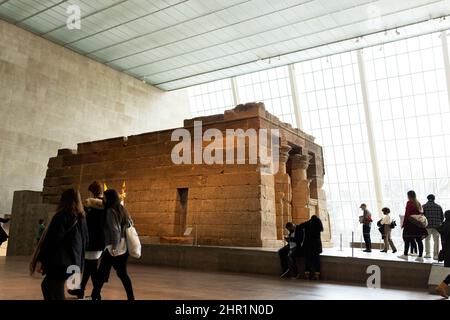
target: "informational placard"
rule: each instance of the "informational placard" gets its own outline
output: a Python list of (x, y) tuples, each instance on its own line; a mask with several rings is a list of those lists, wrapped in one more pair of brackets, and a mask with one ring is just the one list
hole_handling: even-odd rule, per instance
[(184, 236), (190, 236), (192, 232), (193, 228), (192, 227), (188, 227), (188, 229), (187, 227), (184, 233)]

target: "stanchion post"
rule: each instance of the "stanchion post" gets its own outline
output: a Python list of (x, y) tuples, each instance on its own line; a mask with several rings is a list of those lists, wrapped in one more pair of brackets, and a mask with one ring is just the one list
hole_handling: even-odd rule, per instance
[(352, 231), (352, 257), (354, 257), (354, 231)]

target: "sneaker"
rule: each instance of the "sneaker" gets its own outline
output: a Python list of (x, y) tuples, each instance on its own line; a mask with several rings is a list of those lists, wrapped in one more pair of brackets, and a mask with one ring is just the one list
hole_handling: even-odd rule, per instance
[(365, 250), (363, 250), (363, 252), (370, 253), (372, 251), (367, 249)]
[(298, 274), (292, 277), (289, 278), (292, 280), (296, 280), (300, 279), (300, 274)]
[(392, 253), (396, 253), (397, 251), (398, 250), (393, 250)]
[(423, 262), (424, 260), (424, 258), (420, 256), (419, 256), (414, 260), (418, 262)]
[(68, 293), (70, 295), (75, 296), (79, 299), (83, 299), (84, 297), (84, 290), (78, 289), (70, 290), (69, 288)]
[(431, 258), (431, 255), (428, 254), (424, 256), (424, 258), (429, 259)]
[(435, 257), (434, 255), (433, 260), (438, 261), (438, 257), (436, 255)]
[(383, 253), (387, 253), (389, 251), (385, 250), (381, 250), (380, 252)]
[(404, 255), (404, 254), (400, 256), (397, 257), (404, 260), (408, 260), (408, 255)]

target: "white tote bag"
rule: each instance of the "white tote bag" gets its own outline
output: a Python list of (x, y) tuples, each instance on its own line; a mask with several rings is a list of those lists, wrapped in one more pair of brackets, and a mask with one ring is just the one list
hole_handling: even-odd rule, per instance
[(130, 226), (126, 229), (126, 239), (128, 250), (129, 253), (131, 257), (136, 258), (140, 258), (141, 256), (141, 244), (136, 230), (132, 224), (130, 222)]

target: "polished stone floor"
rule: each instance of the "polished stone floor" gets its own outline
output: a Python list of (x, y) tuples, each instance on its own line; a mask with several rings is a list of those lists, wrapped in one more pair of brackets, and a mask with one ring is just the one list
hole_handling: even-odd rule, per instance
[[(293, 299), (315, 300), (332, 299), (357, 300), (359, 299), (382, 300), (437, 300), (441, 298), (423, 291), (418, 291), (386, 289), (371, 289), (356, 286), (328, 283), (322, 283), (299, 280), (280, 279), (275, 277), (226, 273), (217, 273), (158, 267), (138, 265), (130, 265), (129, 268), (137, 299), (166, 299), (170, 300), (185, 299)], [(41, 300), (40, 284), (41, 280), (40, 276), (30, 277), (27, 273), (29, 258), (19, 257), (0, 257), (0, 300)], [(110, 282), (104, 286), (103, 296), (104, 300), (119, 299), (125, 299), (125, 293), (115, 274), (111, 274)]]

